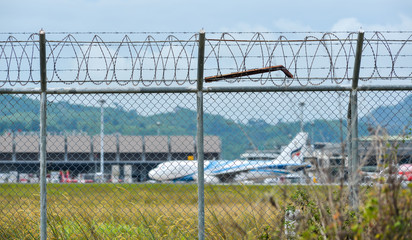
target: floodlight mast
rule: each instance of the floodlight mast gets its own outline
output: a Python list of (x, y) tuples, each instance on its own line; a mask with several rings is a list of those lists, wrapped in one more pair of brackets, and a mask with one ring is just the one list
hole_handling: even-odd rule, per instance
[(289, 78), (293, 78), (293, 75), (282, 65), (275, 65), (277, 66), (272, 66), (268, 67), (255, 69), (237, 72), (227, 74), (219, 75), (212, 76), (204, 78), (205, 82), (212, 82), (221, 80), (226, 79), (240, 77), (269, 72), (276, 71), (281, 71)]
[(100, 149), (101, 147), (100, 158), (100, 172), (102, 175), (102, 180), (104, 177), (104, 109), (103, 105), (104, 105), (106, 101), (104, 99), (100, 99), (99, 101), (101, 105), (101, 139), (101, 144)]

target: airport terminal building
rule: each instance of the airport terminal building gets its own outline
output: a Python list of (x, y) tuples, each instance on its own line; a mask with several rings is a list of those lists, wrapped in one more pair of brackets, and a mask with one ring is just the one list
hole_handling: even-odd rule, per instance
[[(86, 173), (94, 173), (100, 168), (101, 156), (101, 148), (103, 147), (105, 173), (110, 173), (112, 165), (132, 165), (133, 177), (138, 181), (143, 181), (147, 180), (147, 172), (161, 162), (175, 160), (196, 160), (196, 154), (197, 148), (196, 137), (187, 135), (179, 136), (166, 136), (162, 135), (144, 136), (126, 136), (118, 134), (110, 135), (105, 135), (102, 142), (100, 135), (91, 136), (83, 134), (70, 134), (66, 135), (47, 135), (47, 167), (48, 171), (70, 170), (73, 174)], [(38, 173), (39, 169), (39, 157), (40, 139), (38, 133), (6, 133), (0, 137), (0, 172), (6, 172), (15, 171), (29, 173)], [(221, 159), (221, 139), (217, 136), (204, 136), (204, 152), (205, 160)]]

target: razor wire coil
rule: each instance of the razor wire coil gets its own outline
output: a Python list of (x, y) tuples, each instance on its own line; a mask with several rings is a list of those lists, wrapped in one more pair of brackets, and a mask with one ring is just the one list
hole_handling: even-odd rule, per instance
[[(196, 80), (197, 62), (198, 34), (187, 32), (168, 33), (164, 32), (124, 32), (76, 33), (57, 32), (48, 34), (46, 46), (47, 57), (48, 81), (53, 83), (74, 84), (92, 83), (98, 85), (102, 84), (137, 85), (149, 86), (194, 84)], [(206, 33), (205, 76), (211, 76), (277, 65), (283, 65), (294, 75), (294, 79), (288, 79), (277, 72), (266, 73), (226, 80), (228, 83), (253, 81), (263, 85), (269, 83), (281, 86), (296, 85), (320, 85), (330, 80), (337, 85), (351, 78), (355, 53), (357, 33), (324, 33), (312, 32), (300, 37), (281, 35), (274, 39), (275, 33)], [(360, 80), (367, 81), (377, 79), (406, 81), (411, 79), (412, 71), (412, 33), (407, 31), (398, 32), (366, 32), (363, 48), (361, 73)], [(24, 40), (16, 38), (28, 33), (2, 33), (3, 36), (9, 35), (6, 40), (0, 41), (0, 87), (33, 84), (39, 84), (39, 55), (38, 34), (31, 34)], [(292, 35), (300, 32), (291, 32)]]

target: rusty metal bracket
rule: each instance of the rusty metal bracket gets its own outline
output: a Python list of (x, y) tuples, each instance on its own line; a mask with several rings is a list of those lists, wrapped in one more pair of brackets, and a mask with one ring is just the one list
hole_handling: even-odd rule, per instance
[(281, 71), (288, 77), (293, 79), (293, 75), (282, 65), (275, 65), (277, 66), (272, 66), (264, 68), (261, 68), (232, 73), (220, 75), (217, 75), (204, 78), (205, 82), (211, 82), (218, 81), (224, 79), (240, 77), (246, 76), (263, 73), (274, 71)]

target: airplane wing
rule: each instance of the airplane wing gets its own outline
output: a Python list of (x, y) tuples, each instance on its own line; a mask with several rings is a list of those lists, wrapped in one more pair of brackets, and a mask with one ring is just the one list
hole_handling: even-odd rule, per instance
[(274, 164), (270, 161), (244, 161), (240, 162), (232, 161), (234, 162), (229, 162), (219, 168), (205, 170), (205, 175), (212, 177), (216, 177), (221, 182), (232, 182), (238, 174), (254, 171), (259, 172), (255, 174), (257, 175), (263, 171), (265, 171), (272, 174), (268, 174), (265, 176), (274, 176), (280, 174), (288, 174), (292, 172), (296, 172), (311, 167), (307, 164)]
[(290, 171), (299, 171), (303, 170), (307, 168), (309, 168), (312, 166), (309, 164), (304, 163), (300, 164), (283, 164), (269, 165), (266, 167), (264, 168), (271, 169), (282, 169)]
[(205, 169), (205, 175), (216, 177), (223, 182), (227, 182), (233, 180), (238, 174), (249, 171), (255, 169), (262, 169), (266, 168), (270, 166), (271, 161), (249, 161), (236, 160), (232, 161), (212, 161)]

